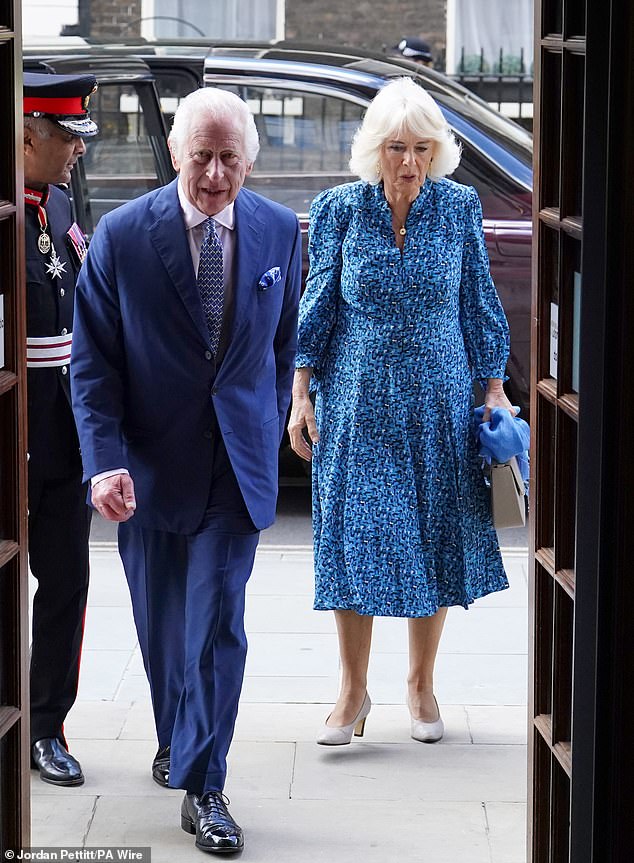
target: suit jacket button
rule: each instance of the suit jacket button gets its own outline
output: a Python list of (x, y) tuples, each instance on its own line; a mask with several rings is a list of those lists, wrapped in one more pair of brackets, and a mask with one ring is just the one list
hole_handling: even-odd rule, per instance
[(214, 396), (218, 393), (217, 387), (213, 387), (211, 391), (211, 395)]
[(208, 349), (205, 353), (205, 359), (207, 360), (211, 360), (213, 355), (212, 354)]
[(61, 370), (62, 375), (66, 375), (68, 372), (68, 368), (67, 366), (63, 366)]
[(64, 297), (65, 293), (65, 289), (61, 287), (59, 293), (61, 297)]
[(204, 437), (209, 440), (213, 438), (213, 431), (209, 430), (204, 432)]

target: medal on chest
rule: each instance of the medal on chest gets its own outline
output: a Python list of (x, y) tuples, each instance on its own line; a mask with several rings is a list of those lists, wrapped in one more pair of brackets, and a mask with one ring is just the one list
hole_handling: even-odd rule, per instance
[(48, 232), (48, 220), (46, 211), (44, 205), (48, 196), (46, 192), (42, 192), (25, 188), (25, 203), (30, 206), (34, 207), (36, 211), (40, 232), (37, 242), (38, 249), (41, 254), (45, 255), (49, 253), (52, 247), (52, 242)]
[(48, 198), (48, 192), (25, 188), (25, 203), (35, 208), (40, 232), (37, 241), (38, 250), (43, 255), (50, 255), (49, 262), (45, 264), (46, 272), (53, 280), (57, 278), (61, 280), (66, 271), (66, 263), (61, 260), (57, 254), (48, 231), (48, 218), (44, 205)]
[(60, 259), (55, 250), (54, 246), (51, 246), (52, 250), (49, 263), (45, 265), (47, 274), (51, 276), (52, 279), (59, 278), (61, 281), (62, 275), (66, 274), (66, 263)]
[(46, 232), (42, 232), (38, 238), (38, 249), (42, 254), (46, 254), (50, 251), (51, 247), (51, 240)]
[(70, 248), (75, 254), (80, 266), (83, 264), (87, 254), (86, 238), (79, 226), (74, 221), (67, 233), (67, 237), (70, 244)]

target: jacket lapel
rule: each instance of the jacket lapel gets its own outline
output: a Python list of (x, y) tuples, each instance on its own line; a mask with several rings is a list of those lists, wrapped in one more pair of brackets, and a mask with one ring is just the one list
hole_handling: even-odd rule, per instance
[(259, 267), (261, 260), (264, 224), (258, 213), (259, 206), (256, 197), (242, 189), (235, 200), (235, 221), (236, 239), (234, 273), (234, 317), (231, 340), (228, 347), (231, 351), (231, 344), (242, 323), (255, 310), (255, 295), (257, 283), (260, 274)]
[(206, 345), (209, 337), (198, 292), (187, 236), (178, 198), (177, 185), (178, 180), (174, 180), (160, 191), (150, 208), (155, 220), (150, 224), (149, 231), (152, 242), (187, 310)]

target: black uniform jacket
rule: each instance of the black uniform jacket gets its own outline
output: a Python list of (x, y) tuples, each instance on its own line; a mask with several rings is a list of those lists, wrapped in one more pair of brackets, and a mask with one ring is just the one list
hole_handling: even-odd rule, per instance
[[(55, 349), (59, 352), (59, 337), (71, 335), (75, 285), (80, 266), (79, 256), (68, 234), (72, 221), (70, 202), (65, 192), (54, 186), (50, 186), (45, 206), (48, 224), (47, 232), (51, 242), (50, 250), (42, 254), (38, 246), (38, 239), (42, 231), (38, 218), (38, 208), (29, 204), (25, 207), (26, 233), (27, 335), (27, 362), (29, 471), (48, 478), (62, 477), (76, 470), (79, 459), (79, 447), (70, 404), (70, 387), (69, 360), (57, 366), (48, 366), (45, 360), (33, 360), (33, 349), (28, 340), (34, 337), (41, 340), (58, 337)], [(43, 340), (38, 345), (47, 345)]]

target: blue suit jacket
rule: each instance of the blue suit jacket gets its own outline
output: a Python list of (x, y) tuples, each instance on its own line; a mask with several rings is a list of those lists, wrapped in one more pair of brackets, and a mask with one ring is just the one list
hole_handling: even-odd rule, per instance
[[(137, 500), (136, 518), (142, 527), (184, 533), (193, 532), (202, 520), (210, 489), (212, 466), (210, 434), (213, 427), (213, 407), (238, 482), (255, 527), (262, 529), (273, 522), (277, 492), (277, 454), (287, 414), (296, 345), (296, 320), (301, 278), (301, 238), (295, 213), (243, 188), (235, 201), (234, 312), (228, 347), (216, 376), (175, 182), (118, 208), (101, 219), (79, 278), (76, 294), (71, 376), (73, 405), (81, 445), (85, 479), (111, 469), (126, 467), (134, 480)], [(281, 280), (264, 290), (259, 284), (261, 276), (274, 266), (281, 269)]]

